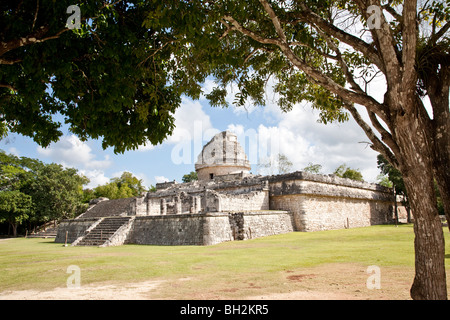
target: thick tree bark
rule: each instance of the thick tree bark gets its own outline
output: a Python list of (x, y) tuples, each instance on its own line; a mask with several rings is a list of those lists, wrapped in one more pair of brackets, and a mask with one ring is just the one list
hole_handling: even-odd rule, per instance
[(423, 173), (416, 172), (417, 176), (414, 178), (404, 179), (408, 190), (408, 196), (414, 199), (411, 202), (412, 212), (414, 216), (415, 246), (415, 276), (413, 284), (410, 291), (411, 297), (415, 300), (447, 300), (447, 295), (445, 265), (445, 249), (443, 233), (441, 223), (437, 211), (435, 197), (429, 195), (434, 194), (432, 181), (420, 181)]
[(447, 300), (447, 295), (445, 265), (445, 247), (442, 227), (439, 217), (434, 189), (433, 158), (432, 154), (434, 149), (432, 141), (428, 136), (426, 119), (413, 116), (403, 116), (395, 131), (399, 144), (401, 154), (396, 156), (400, 161), (400, 167), (407, 190), (412, 212), (414, 219), (415, 243), (415, 278), (411, 290), (411, 297), (416, 300)]
[(17, 223), (14, 223), (10, 222), (10, 224), (12, 228), (13, 233), (13, 237), (17, 237)]
[(442, 200), (447, 221), (449, 222), (449, 230), (450, 228), (450, 131), (450, 122), (449, 99), (450, 67), (445, 70), (442, 70), (440, 76), (431, 77), (430, 84), (428, 88), (428, 95), (433, 108), (434, 116), (433, 122), (434, 150), (434, 159), (435, 177)]

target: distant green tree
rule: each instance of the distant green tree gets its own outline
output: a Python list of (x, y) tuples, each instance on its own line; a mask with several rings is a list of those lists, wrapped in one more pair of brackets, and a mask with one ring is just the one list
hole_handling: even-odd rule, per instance
[(14, 237), (18, 236), (17, 235), (17, 226), (22, 223), (29, 218), (29, 214), (33, 211), (32, 204), (32, 200), (31, 196), (25, 194), (18, 190), (14, 190), (12, 191), (0, 191), (0, 222), (8, 222), (12, 228)]
[(86, 177), (79, 175), (76, 169), (70, 168), (64, 168), (60, 165), (54, 164), (45, 164), (36, 159), (15, 156), (0, 150), (0, 207), (1, 213), (0, 222), (9, 222), (13, 229), (13, 233), (17, 235), (17, 227), (25, 222), (36, 225), (57, 219), (74, 217), (80, 210), (83, 196), (82, 186), (89, 181)]
[(96, 196), (93, 189), (87, 188), (88, 189), (83, 189), (82, 194), (82, 203), (88, 203), (92, 200), (96, 198)]
[(118, 199), (119, 196), (119, 192), (117, 184), (113, 182), (110, 182), (103, 185), (100, 185), (95, 188), (94, 189), (95, 198), (104, 197), (111, 199)]
[(304, 169), (303, 167), (303, 171), (312, 173), (317, 174), (319, 174), (320, 173), (322, 169), (322, 165), (318, 164), (314, 164), (310, 162)]
[(143, 185), (143, 181), (132, 175), (132, 173), (128, 172), (123, 172), (121, 176), (118, 178), (112, 178), (111, 181), (117, 184), (117, 185), (119, 189), (123, 189), (123, 190), (119, 192), (125, 194), (130, 194), (130, 196), (139, 196), (142, 192), (146, 191), (145, 187)]
[(379, 174), (377, 177), (377, 183), (385, 187), (392, 188), (393, 186), (393, 185), (392, 181), (390, 181), (388, 176), (383, 174)]
[(193, 181), (198, 180), (198, 176), (197, 173), (198, 172), (192, 171), (188, 174), (183, 175), (182, 180), (185, 183)]
[(362, 173), (357, 169), (353, 169), (348, 167), (344, 164), (343, 164), (336, 168), (336, 171), (335, 169), (334, 174), (338, 176), (343, 178), (347, 178), (358, 181), (364, 181), (363, 178)]
[(288, 173), (292, 171), (293, 163), (289, 160), (287, 156), (283, 154), (278, 154), (278, 170), (280, 174)]
[(125, 172), (119, 177), (112, 178), (110, 182), (103, 185), (98, 186), (94, 188), (93, 192), (96, 198), (101, 197), (105, 197), (111, 199), (116, 199), (132, 197), (140, 196), (144, 192), (146, 191), (142, 181), (134, 176), (129, 172)]
[[(407, 209), (409, 214), (409, 203), (406, 189), (401, 172), (393, 167), (380, 153), (377, 157), (377, 166), (380, 170), (382, 175), (387, 176), (388, 181), (392, 183), (390, 187), (393, 187), (397, 195), (403, 195), (403, 204)], [(435, 194), (437, 199), (437, 203), (438, 211), (440, 215), (445, 215), (444, 205), (442, 199), (439, 189), (437, 185), (436, 181), (434, 181), (434, 186)]]
[(407, 193), (406, 189), (401, 172), (392, 166), (386, 159), (383, 155), (379, 154), (377, 157), (377, 166), (380, 170), (382, 175), (387, 177), (390, 182), (392, 182), (392, 186), (390, 186), (395, 188), (396, 194), (401, 195), (407, 197)]
[(35, 179), (26, 187), (26, 192), (32, 197), (36, 212), (36, 220), (45, 222), (65, 218), (73, 218), (78, 211), (78, 207), (81, 205), (83, 197), (82, 186), (90, 181), (87, 178), (79, 175), (76, 169), (72, 168), (65, 168), (61, 165), (52, 163), (44, 166), (37, 171)]
[(287, 156), (281, 153), (277, 153), (279, 154), (275, 156), (270, 156), (260, 160), (260, 163), (258, 164), (259, 170), (263, 174), (267, 174), (271, 175), (276, 174), (283, 174), (288, 173), (292, 171), (293, 163), (289, 160)]

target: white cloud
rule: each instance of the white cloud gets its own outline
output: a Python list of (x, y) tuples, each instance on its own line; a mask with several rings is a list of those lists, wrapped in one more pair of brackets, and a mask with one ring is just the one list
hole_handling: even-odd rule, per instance
[(170, 181), (169, 180), (169, 179), (163, 176), (155, 176), (156, 183), (161, 183)]
[(152, 145), (149, 141), (148, 144), (144, 145), (140, 145), (137, 150), (138, 151), (148, 151), (152, 150), (157, 146)]
[(147, 188), (151, 186), (149, 185), (152, 185), (151, 181), (147, 176), (146, 174), (141, 172), (137, 173), (133, 172), (129, 170), (121, 170), (123, 171), (119, 171), (112, 174), (112, 177), (120, 177), (124, 172), (128, 172), (132, 174), (132, 175), (140, 180), (142, 180), (142, 185)]
[(43, 156), (49, 158), (53, 161), (69, 167), (75, 167), (89, 169), (105, 169), (112, 165), (112, 161), (109, 159), (109, 155), (105, 155), (104, 160), (95, 160), (96, 156), (92, 152), (92, 150), (87, 143), (81, 141), (79, 138), (74, 135), (62, 137), (59, 141), (46, 148), (38, 147), (37, 152)]
[(355, 169), (360, 169), (363, 174), (364, 179), (368, 181), (375, 181), (378, 171), (376, 167), (376, 157), (377, 153), (368, 147), (367, 143), (361, 143), (369, 140), (361, 129), (352, 118), (348, 122), (342, 123), (333, 123), (325, 125), (317, 122), (318, 116), (318, 111), (309, 112), (298, 107), (294, 107), (292, 111), (284, 115), (279, 123), (278, 127), (280, 138), (280, 152), (286, 155), (293, 162), (295, 170), (300, 170), (306, 166), (309, 162), (322, 164), (324, 173), (331, 173), (340, 165), (344, 163)]
[(292, 171), (301, 170), (310, 163), (321, 164), (323, 174), (331, 173), (340, 165), (344, 163), (352, 168), (361, 170), (365, 180), (374, 182), (378, 173), (376, 165), (376, 152), (369, 148), (367, 144), (368, 140), (363, 131), (352, 118), (348, 122), (326, 124), (318, 123), (319, 112), (305, 105), (297, 105), (289, 113), (283, 113), (276, 105), (269, 103), (264, 116), (271, 117), (273, 125), (262, 124), (256, 129), (245, 129), (241, 124), (230, 124), (227, 129), (236, 132), (239, 141), (246, 151), (252, 166), (252, 172), (268, 173), (258, 166), (258, 162), (262, 163), (267, 162), (269, 158), (276, 159), (278, 153), (284, 154), (293, 164)]
[(17, 148), (13, 147), (9, 147), (11, 148), (8, 148), (9, 153), (13, 154), (13, 155), (18, 157), (19, 155), (19, 150), (18, 152)]
[(211, 123), (209, 115), (205, 113), (201, 104), (199, 101), (194, 101), (184, 98), (180, 107), (176, 111), (174, 116), (175, 118), (175, 128), (172, 135), (167, 138), (167, 143), (174, 144), (181, 142), (195, 139), (199, 135), (204, 135), (208, 131), (214, 129)]
[[(262, 107), (256, 105), (251, 101), (247, 102), (244, 106), (238, 107), (232, 103), (236, 100), (236, 94), (240, 91), (236, 83), (232, 83), (226, 86), (227, 93), (225, 99), (228, 104), (233, 112), (237, 115), (246, 114), (250, 114), (257, 110), (258, 110)], [(207, 94), (211, 92), (216, 85), (212, 79), (207, 79), (203, 85), (203, 98)]]
[(83, 169), (78, 171), (86, 177), (91, 181), (84, 187), (87, 188), (92, 189), (100, 185), (104, 185), (110, 181), (110, 179), (104, 175), (106, 174), (101, 170), (85, 170)]
[(175, 118), (175, 128), (173, 134), (164, 143), (172, 145), (171, 156), (171, 162), (176, 165), (183, 164), (194, 164), (197, 156), (201, 151), (204, 144), (220, 131), (214, 128), (210, 120), (210, 116), (206, 114), (201, 103), (198, 101), (193, 101), (185, 97), (182, 101), (182, 105), (178, 108), (174, 116)]
[(104, 170), (108, 168), (113, 164), (108, 155), (105, 155), (103, 160), (96, 159), (96, 155), (92, 153), (92, 148), (87, 144), (74, 135), (69, 135), (61, 138), (58, 142), (54, 143), (47, 148), (37, 147), (37, 152), (41, 155), (48, 158), (53, 162), (60, 164), (66, 167), (73, 167), (79, 170), (79, 172), (89, 178), (90, 182), (84, 187), (89, 188), (93, 188), (111, 181), (105, 174)]

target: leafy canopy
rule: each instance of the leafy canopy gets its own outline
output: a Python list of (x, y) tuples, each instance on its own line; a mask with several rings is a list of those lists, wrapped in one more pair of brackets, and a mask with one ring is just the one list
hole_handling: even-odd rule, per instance
[(92, 193), (87, 200), (90, 200), (95, 198), (104, 197), (111, 199), (116, 199), (132, 197), (140, 196), (146, 189), (143, 185), (143, 181), (134, 176), (129, 172), (123, 172), (121, 176), (119, 177), (112, 178), (110, 182), (103, 185), (100, 185), (93, 189)]
[(149, 12), (159, 12), (158, 2), (154, 1), (135, 0), (123, 1), (84, 0), (77, 2), (81, 15), (81, 29), (67, 29), (66, 23), (70, 15), (65, 11), (74, 1), (64, 0), (15, 1), (7, 0), (0, 2), (0, 98), (0, 134), (4, 136), (9, 131), (31, 137), (42, 146), (47, 146), (53, 141), (57, 141), (62, 134), (62, 122), (68, 125), (70, 131), (83, 139), (91, 138), (103, 140), (103, 147), (114, 147), (115, 152), (123, 152), (148, 143), (155, 144), (161, 143), (173, 131), (174, 125), (173, 115), (181, 100), (180, 95), (186, 89), (180, 83), (174, 84), (170, 82), (167, 65), (171, 63), (170, 52), (164, 48), (164, 31), (157, 27), (147, 28), (142, 26)]
[(64, 218), (72, 218), (79, 213), (83, 209), (82, 202), (82, 186), (90, 181), (87, 178), (78, 174), (77, 170), (72, 168), (64, 168), (60, 165), (56, 164), (45, 164), (38, 160), (25, 157), (18, 157), (0, 150), (0, 222), (8, 222), (15, 226), (26, 222), (38, 224), (47, 222), (51, 220), (56, 220)]
[(345, 164), (342, 164), (335, 169), (334, 174), (342, 178), (346, 178), (358, 181), (364, 181), (363, 178), (362, 173), (358, 170), (360, 169), (353, 169), (349, 167)]

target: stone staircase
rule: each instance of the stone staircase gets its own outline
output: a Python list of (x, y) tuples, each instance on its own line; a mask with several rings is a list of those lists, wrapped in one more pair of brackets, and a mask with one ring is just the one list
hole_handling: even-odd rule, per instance
[(121, 227), (125, 227), (130, 224), (130, 220), (134, 217), (110, 217), (104, 218), (91, 230), (78, 241), (72, 245), (85, 246), (103, 246), (108, 245), (112, 238)]
[(27, 238), (55, 238), (57, 234), (57, 229), (58, 227), (55, 221), (52, 221), (47, 223), (40, 227), (40, 228), (41, 229), (34, 233), (27, 234)]

